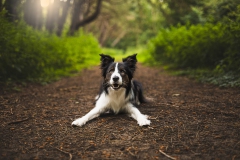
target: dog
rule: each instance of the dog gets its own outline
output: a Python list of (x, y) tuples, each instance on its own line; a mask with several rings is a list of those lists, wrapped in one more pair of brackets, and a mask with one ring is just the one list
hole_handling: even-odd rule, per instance
[(143, 92), (141, 84), (135, 80), (133, 80), (133, 76), (136, 69), (137, 58), (136, 60), (137, 54), (132, 55), (125, 58), (120, 63), (114, 62), (114, 58), (108, 55), (100, 54), (101, 58), (101, 62), (100, 67), (102, 71), (103, 82), (102, 82), (99, 93), (96, 98), (95, 107), (91, 111), (81, 118), (79, 118), (72, 122), (72, 126), (83, 126), (87, 122), (95, 118), (108, 111), (111, 111), (116, 114), (120, 112), (126, 113), (131, 117), (136, 120), (139, 126), (150, 125), (151, 121), (149, 120), (147, 115), (144, 115), (135, 107), (143, 103), (149, 102), (143, 95)]

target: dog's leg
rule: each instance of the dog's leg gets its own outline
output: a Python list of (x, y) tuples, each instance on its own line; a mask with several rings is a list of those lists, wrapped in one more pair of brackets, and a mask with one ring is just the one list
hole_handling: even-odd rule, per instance
[(103, 97), (101, 100), (97, 101), (95, 108), (94, 108), (88, 113), (84, 116), (80, 118), (79, 118), (72, 122), (72, 126), (82, 126), (88, 122), (88, 121), (93, 119), (99, 116), (100, 114), (105, 112), (108, 105), (103, 99)]
[(129, 113), (130, 117), (134, 118), (138, 122), (139, 126), (150, 125), (151, 121), (147, 119), (149, 117), (146, 115), (141, 114), (141, 112), (134, 106), (130, 103), (129, 102), (126, 106), (126, 111)]
[(95, 108), (94, 108), (88, 113), (84, 116), (80, 118), (79, 118), (72, 122), (72, 126), (82, 126), (88, 122), (88, 121), (93, 119), (97, 117), (106, 110), (104, 108), (103, 106), (98, 107), (97, 105)]

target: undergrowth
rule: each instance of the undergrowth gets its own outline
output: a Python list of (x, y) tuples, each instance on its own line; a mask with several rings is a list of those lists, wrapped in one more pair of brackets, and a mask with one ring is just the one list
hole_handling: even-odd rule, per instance
[(96, 39), (91, 35), (84, 33), (81, 31), (74, 36), (70, 37), (65, 36), (60, 38), (54, 35), (49, 34), (41, 31), (37, 31), (20, 22), (16, 26), (16, 24), (11, 23), (4, 19), (3, 15), (0, 15), (0, 32), (1, 30), (0, 39), (0, 81), (4, 83), (20, 81), (28, 81), (39, 82), (43, 83), (58, 79), (60, 77), (64, 76), (68, 76), (81, 70), (82, 68), (97, 64), (99, 59), (96, 55), (101, 52), (99, 45)]
[(151, 58), (151, 56), (149, 53), (148, 55), (143, 53), (142, 50), (144, 49), (140, 46), (136, 47), (128, 47), (126, 50), (113, 48), (102, 48), (102, 53), (105, 54), (109, 55), (115, 58), (115, 61), (121, 62), (123, 60), (121, 59), (131, 55), (136, 54), (137, 54), (137, 58), (138, 62), (143, 63), (147, 63), (146, 60)]
[(213, 70), (205, 69), (183, 69), (185, 70), (177, 69), (170, 69), (167, 67), (165, 67), (167, 71), (171, 74), (179, 76), (187, 76), (190, 78), (196, 79), (198, 81), (204, 83), (208, 83), (216, 85), (222, 87), (240, 87), (240, 77), (239, 73), (231, 71), (232, 72), (220, 72), (222, 73), (211, 71)]
[(148, 47), (143, 52), (144, 55), (151, 54), (152, 57), (151, 62), (152, 65), (158, 65), (160, 64), (169, 70), (178, 70), (178, 74), (182, 74), (194, 77), (200, 81), (212, 83), (221, 86), (240, 86), (240, 56), (239, 52), (240, 48), (240, 25), (240, 17), (237, 21), (233, 21), (229, 24), (218, 23), (216, 24), (194, 25), (173, 27), (169, 29), (164, 29), (160, 30), (159, 34), (148, 43)]

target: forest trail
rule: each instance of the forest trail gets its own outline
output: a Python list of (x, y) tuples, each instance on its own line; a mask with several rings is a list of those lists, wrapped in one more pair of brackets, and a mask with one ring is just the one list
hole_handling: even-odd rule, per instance
[(67, 78), (58, 81), (44, 86), (36, 85), (30, 85), (24, 88), (19, 92), (8, 91), (4, 89), (0, 91), (0, 123), (0, 159), (74, 159), (162, 159), (182, 159), (186, 160), (191, 159), (197, 160), (204, 159), (240, 159), (240, 90), (231, 88), (221, 88), (206, 84), (201, 84), (187, 78), (168, 75), (162, 69), (151, 68), (139, 65), (134, 78), (142, 83), (144, 90), (145, 96), (155, 99), (152, 103), (141, 105), (138, 109), (144, 114), (150, 115), (151, 122), (151, 126), (139, 127), (136, 121), (124, 114), (116, 115), (108, 114), (95, 119), (89, 122), (83, 127), (71, 127), (71, 121), (84, 115), (93, 108), (94, 98), (98, 92), (99, 86), (101, 79), (100, 69), (96, 67), (84, 70), (79, 76)]

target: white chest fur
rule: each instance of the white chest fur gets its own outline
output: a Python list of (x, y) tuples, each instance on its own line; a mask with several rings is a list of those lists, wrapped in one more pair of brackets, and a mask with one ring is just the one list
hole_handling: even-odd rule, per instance
[(125, 88), (121, 88), (118, 90), (114, 90), (111, 88), (108, 89), (108, 94), (104, 93), (101, 94), (100, 97), (96, 103), (96, 106), (106, 106), (106, 109), (110, 109), (116, 114), (120, 112), (121, 111), (125, 110), (126, 103), (128, 103), (130, 96), (126, 97), (125, 93), (126, 89)]

